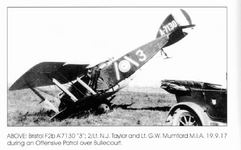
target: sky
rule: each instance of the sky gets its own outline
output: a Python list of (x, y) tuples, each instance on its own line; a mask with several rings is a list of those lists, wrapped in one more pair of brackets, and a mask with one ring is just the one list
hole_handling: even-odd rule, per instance
[[(8, 83), (13, 83), (24, 73), (33, 66), (44, 61), (83, 63), (95, 64), (113, 57), (117, 59), (119, 57), (138, 47), (143, 45), (155, 39), (158, 30), (161, 24), (170, 13), (177, 13), (180, 8), (169, 8), (165, 7), (155, 8), (102, 8), (104, 7), (94, 8), (81, 7), (79, 8), (8, 8)], [(192, 80), (220, 84), (226, 87), (227, 59), (227, 11), (225, 7), (206, 8), (196, 7), (192, 8), (182, 8), (187, 11), (196, 27), (183, 39), (177, 43), (164, 49), (171, 59), (167, 59), (159, 53), (142, 68), (138, 73), (134, 80), (130, 82), (130, 86), (149, 86), (160, 87), (160, 80), (169, 79)]]

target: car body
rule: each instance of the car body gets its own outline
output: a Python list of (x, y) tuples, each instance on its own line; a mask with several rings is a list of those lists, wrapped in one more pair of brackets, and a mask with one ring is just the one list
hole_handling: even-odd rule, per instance
[(171, 125), (184, 126), (197, 126), (220, 125), (227, 125), (227, 90), (219, 85), (203, 82), (196, 81), (178, 80), (162, 80), (161, 88), (162, 88), (171, 93), (175, 94), (177, 102), (169, 111), (166, 121)]

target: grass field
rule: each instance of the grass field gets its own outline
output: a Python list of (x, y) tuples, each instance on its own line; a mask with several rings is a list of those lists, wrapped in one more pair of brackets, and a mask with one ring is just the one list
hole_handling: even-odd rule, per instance
[[(176, 103), (175, 96), (168, 93), (160, 88), (142, 88), (127, 87), (117, 93), (115, 99), (112, 101), (113, 105), (113, 109), (109, 112), (105, 114), (99, 115), (88, 114), (84, 114), (71, 118), (66, 119), (62, 121), (50, 121), (51, 112), (43, 103), (39, 104), (40, 98), (38, 97), (29, 89), (17, 91), (8, 91), (8, 118), (7, 125), (10, 126), (159, 126), (166, 125), (165, 120), (169, 109)], [(45, 96), (57, 106), (58, 105), (51, 96), (46, 94)], [(50, 94), (55, 94), (59, 92), (54, 89), (50, 89)]]

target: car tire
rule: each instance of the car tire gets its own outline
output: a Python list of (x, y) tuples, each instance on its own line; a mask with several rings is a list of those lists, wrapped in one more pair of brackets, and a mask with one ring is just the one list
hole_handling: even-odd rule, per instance
[(172, 125), (177, 126), (200, 126), (202, 125), (200, 120), (198, 116), (194, 113), (191, 112), (187, 110), (179, 110), (181, 109), (178, 110), (174, 113), (173, 118)]

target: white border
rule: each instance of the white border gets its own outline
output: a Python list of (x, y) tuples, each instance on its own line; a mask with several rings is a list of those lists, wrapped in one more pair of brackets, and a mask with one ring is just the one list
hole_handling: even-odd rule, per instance
[[(120, 147), (114, 147), (115, 149), (146, 148), (152, 148), (165, 149), (163, 148), (174, 149), (225, 149), (231, 148), (236, 149), (240, 149), (240, 113), (241, 115), (240, 106), (240, 68), (239, 64), (241, 63), (238, 58), (240, 57), (240, 33), (240, 17), (240, 3), (238, 0), (234, 1), (213, 1), (204, 0), (193, 3), (193, 1), (182, 1), (160, 2), (154, 1), (130, 2), (128, 3), (124, 1), (117, 2), (113, 4), (108, 1), (96, 1), (94, 4), (92, 0), (87, 3), (81, 3), (72, 1), (67, 3), (67, 1), (55, 1), (51, 2), (47, 1), (37, 1), (35, 4), (31, 1), (1, 1), (1, 18), (2, 22), (1, 27), (2, 32), (1, 37), (2, 44), (1, 45), (1, 67), (3, 71), (1, 75), (2, 84), (1, 85), (2, 96), (1, 121), (1, 129), (3, 129), (1, 135), (2, 142), (1, 143), (1, 148), (12, 149), (12, 148), (6, 146), (6, 135), (10, 132), (41, 132), (45, 131), (54, 132), (64, 131), (71, 132), (82, 131), (82, 132), (91, 130), (93, 132), (123, 132), (121, 133), (132, 132), (137, 133), (141, 131), (146, 132), (163, 132), (163, 131), (171, 133), (180, 132), (200, 132), (204, 133), (211, 132), (228, 132), (228, 138), (226, 139), (207, 140), (209, 139), (185, 140), (176, 139), (168, 140), (144, 140), (146, 141), (135, 140), (125, 141), (124, 145)], [(7, 99), (6, 90), (7, 92), (6, 84), (7, 76), (5, 71), (7, 71), (6, 56), (6, 28), (6, 16), (8, 6), (62, 6), (85, 5), (89, 6), (92, 5), (99, 6), (114, 5), (121, 6), (126, 5), (128, 6), (137, 4), (147, 6), (152, 5), (171, 6), (175, 5), (190, 6), (228, 6), (228, 27), (229, 31), (228, 36), (228, 49), (230, 50), (228, 54), (228, 70), (229, 74), (228, 79), (228, 99), (233, 101), (232, 102), (228, 113), (230, 118), (228, 127), (209, 128), (204, 127), (198, 128), (181, 128), (183, 129), (172, 127), (152, 127), (148, 128), (144, 127), (108, 127), (104, 128), (98, 127), (90, 127), (92, 128), (85, 127), (77, 128), (79, 127), (69, 129), (60, 127), (54, 128), (55, 127), (37, 128), (29, 128), (7, 127), (6, 106)], [(114, 149), (111, 147), (87, 147), (90, 149)], [(74, 149), (81, 149), (81, 147), (70, 147)], [(55, 147), (40, 147), (43, 148), (51, 149)], [(33, 147), (28, 148), (32, 149)]]

